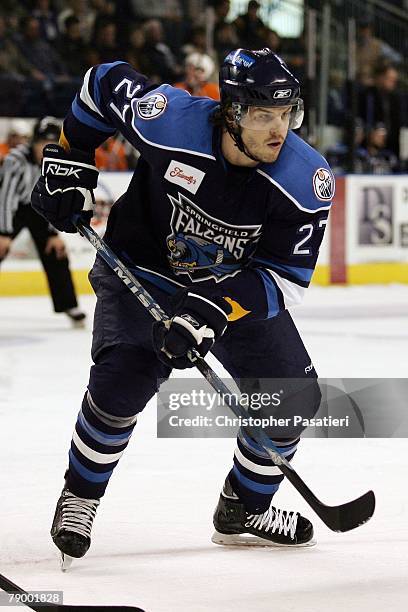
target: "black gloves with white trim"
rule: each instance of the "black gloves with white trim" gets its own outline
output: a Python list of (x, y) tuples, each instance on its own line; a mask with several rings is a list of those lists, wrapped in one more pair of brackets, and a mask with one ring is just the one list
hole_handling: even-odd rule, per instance
[(181, 303), (177, 307), (174, 315), (168, 323), (157, 322), (153, 324), (153, 345), (160, 360), (172, 368), (183, 369), (193, 367), (194, 363), (189, 358), (190, 349), (196, 349), (203, 358), (210, 351), (214, 343), (224, 332), (228, 324), (227, 313), (228, 305), (222, 298), (218, 298), (213, 301), (192, 291), (183, 290)]
[(92, 215), (93, 189), (97, 187), (98, 174), (93, 155), (72, 148), (68, 153), (61, 145), (49, 144), (43, 148), (42, 174), (36, 184), (32, 193), (31, 200), (32, 207), (58, 230), (73, 233), (77, 231), (72, 222), (73, 215), (80, 213), (83, 219), (90, 219)]

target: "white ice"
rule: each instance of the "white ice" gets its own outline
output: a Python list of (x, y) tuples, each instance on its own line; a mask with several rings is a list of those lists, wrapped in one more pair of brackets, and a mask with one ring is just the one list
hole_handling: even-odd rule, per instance
[[(225, 475), (232, 463), (233, 439), (157, 439), (155, 433), (155, 405), (151, 403), (140, 418), (132, 440), (111, 481), (95, 522), (92, 547), (85, 559), (75, 561), (70, 571), (62, 575), (49, 534), (55, 503), (61, 489), (70, 438), (88, 376), (91, 322), (85, 330), (72, 330), (62, 315), (52, 315), (49, 298), (0, 298), (0, 572), (28, 590), (63, 590), (66, 604), (118, 604), (139, 606), (147, 612), (225, 611), (242, 612), (345, 612), (386, 612), (406, 610), (408, 599), (408, 542), (407, 445), (404, 439), (304, 440), (294, 462), (298, 471), (326, 503), (335, 504), (351, 499), (372, 488), (377, 496), (377, 510), (371, 522), (344, 535), (328, 531), (289, 484), (284, 484), (275, 499), (277, 505), (300, 510), (314, 521), (318, 545), (308, 549), (228, 549), (211, 544), (212, 514)], [(408, 286), (309, 289), (305, 304), (292, 313), (321, 377), (406, 377), (408, 369)], [(91, 316), (94, 300), (83, 296), (81, 302)]]

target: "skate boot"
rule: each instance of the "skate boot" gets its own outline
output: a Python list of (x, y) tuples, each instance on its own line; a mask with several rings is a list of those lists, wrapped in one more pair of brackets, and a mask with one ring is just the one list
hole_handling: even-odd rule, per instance
[(286, 547), (304, 547), (314, 545), (313, 534), (313, 527), (310, 521), (296, 512), (277, 509), (271, 505), (267, 511), (261, 514), (252, 514), (247, 512), (232, 488), (227, 477), (213, 518), (215, 531), (212, 537), (212, 542), (223, 545), (275, 546)]
[(85, 324), (86, 314), (81, 311), (78, 307), (75, 307), (64, 311), (70, 320), (74, 328), (84, 328)]
[(100, 500), (98, 499), (87, 499), (78, 497), (71, 493), (65, 486), (57, 503), (57, 504), (51, 531), (51, 535), (54, 542), (62, 554), (62, 570), (66, 569), (70, 564), (70, 558), (79, 558), (84, 556), (89, 549), (91, 541), (90, 537), (92, 526)]

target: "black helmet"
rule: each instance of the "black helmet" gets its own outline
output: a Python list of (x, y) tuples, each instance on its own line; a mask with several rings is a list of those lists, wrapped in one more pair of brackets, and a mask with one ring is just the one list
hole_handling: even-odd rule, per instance
[(238, 122), (245, 107), (253, 106), (278, 107), (293, 106), (289, 127), (293, 129), (299, 128), (303, 119), (303, 102), (300, 97), (300, 83), (290, 71), (284, 61), (269, 48), (259, 50), (238, 49), (231, 51), (225, 59), (220, 69), (219, 80), (222, 106), (232, 106), (235, 117)]
[(61, 121), (54, 117), (50, 116), (45, 116), (37, 121), (34, 128), (33, 132), (32, 141), (34, 142), (39, 140), (50, 141), (58, 141), (60, 136), (62, 124)]

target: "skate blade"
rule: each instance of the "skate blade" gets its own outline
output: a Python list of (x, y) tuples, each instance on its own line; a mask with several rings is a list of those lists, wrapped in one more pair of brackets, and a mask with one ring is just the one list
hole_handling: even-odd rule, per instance
[(215, 531), (211, 539), (212, 542), (219, 545), (230, 546), (234, 546), (276, 548), (283, 548), (285, 549), (311, 547), (317, 544), (316, 540), (312, 539), (307, 542), (299, 544), (288, 544), (276, 543), (254, 535), (245, 533), (246, 534), (223, 534), (217, 531)]
[(60, 566), (62, 571), (64, 572), (68, 570), (71, 566), (73, 559), (73, 558), (61, 552), (60, 557)]

